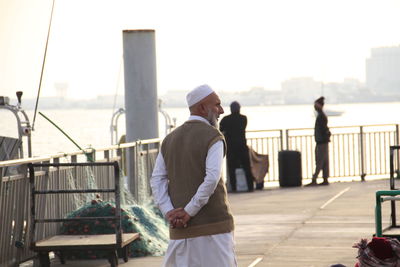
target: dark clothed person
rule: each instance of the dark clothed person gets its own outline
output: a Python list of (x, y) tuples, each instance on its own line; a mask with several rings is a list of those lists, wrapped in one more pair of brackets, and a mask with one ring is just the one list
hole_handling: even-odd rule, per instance
[(327, 125), (328, 125), (328, 120), (326, 115), (323, 111), (322, 108), (321, 110), (317, 110), (317, 116), (315, 124), (314, 133), (315, 142), (318, 144), (326, 144), (330, 142), (330, 138), (331, 134)]
[(322, 185), (329, 185), (328, 177), (329, 179), (329, 146), (330, 138), (331, 134), (328, 127), (328, 120), (326, 115), (323, 111), (324, 101), (324, 97), (319, 97), (314, 103), (314, 107), (317, 113), (317, 116), (314, 129), (314, 136), (316, 144), (315, 151), (315, 156), (316, 166), (315, 171), (312, 178), (312, 182), (308, 185), (317, 185), (317, 177), (322, 169), (323, 180), (324, 178)]
[(227, 145), (227, 165), (231, 188), (234, 193), (236, 190), (236, 175), (235, 170), (242, 167), (244, 170), (246, 176), (246, 180), (248, 188), (248, 191), (253, 191), (254, 189), (253, 175), (252, 174), (250, 165), (249, 152), (246, 142), (245, 132), (247, 124), (247, 116), (240, 114), (240, 104), (235, 101), (231, 103), (231, 114), (222, 118), (220, 125), (220, 129), (223, 133), (225, 137)]

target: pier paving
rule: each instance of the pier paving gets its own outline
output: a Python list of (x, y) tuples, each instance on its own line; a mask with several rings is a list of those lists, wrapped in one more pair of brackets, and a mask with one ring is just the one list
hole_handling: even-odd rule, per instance
[[(362, 238), (370, 239), (375, 231), (374, 226), (375, 191), (380, 190), (387, 190), (389, 186), (389, 179), (363, 182), (352, 182), (332, 183), (328, 186), (301, 187), (287, 188), (270, 188), (252, 193), (242, 193), (228, 194), (235, 220), (235, 235), (238, 266), (243, 267), (324, 267), (339, 263), (349, 267), (355, 266), (357, 250), (351, 246)], [(161, 266), (162, 257), (144, 257), (140, 258), (130, 258), (128, 263), (124, 263), (121, 258), (119, 262), (120, 266), (128, 267), (132, 266), (151, 267)], [(53, 259), (51, 266), (77, 267), (88, 266), (104, 267), (109, 265), (106, 260), (84, 261), (67, 261), (66, 265), (61, 265), (57, 259)], [(388, 224), (390, 212), (388, 204), (383, 204), (383, 217), (384, 223)]]

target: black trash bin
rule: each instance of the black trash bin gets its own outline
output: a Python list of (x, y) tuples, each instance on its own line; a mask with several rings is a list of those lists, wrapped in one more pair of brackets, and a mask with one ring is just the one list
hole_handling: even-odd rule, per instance
[(283, 150), (278, 153), (279, 173), (279, 183), (281, 187), (288, 187), (301, 186), (302, 184), (301, 158), (301, 154), (299, 151)]

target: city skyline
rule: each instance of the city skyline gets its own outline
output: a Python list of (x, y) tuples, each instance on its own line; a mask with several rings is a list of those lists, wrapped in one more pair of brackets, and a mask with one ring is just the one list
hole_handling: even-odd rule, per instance
[[(68, 98), (91, 98), (101, 95), (123, 94), (124, 88), (122, 61), (122, 30), (150, 28), (156, 30), (157, 74), (159, 96), (170, 90), (188, 90), (199, 84), (207, 83), (220, 91), (246, 91), (256, 86), (271, 90), (278, 90), (282, 81), (297, 77), (311, 77), (324, 82), (340, 82), (347, 78), (353, 78), (365, 82), (365, 63), (373, 47), (399, 46), (400, 36), (395, 34), (400, 23), (400, 1), (394, 0), (370, 1), (286, 0), (277, 2), (255, 1), (181, 1), (131, 1), (56, 0), (42, 87), (41, 96), (57, 96), (55, 84), (68, 83), (67, 93)], [(37, 93), (52, 1), (32, 0), (13, 1), (0, 0), (0, 94), (12, 97), (17, 90), (23, 90), (26, 97), (35, 97)]]

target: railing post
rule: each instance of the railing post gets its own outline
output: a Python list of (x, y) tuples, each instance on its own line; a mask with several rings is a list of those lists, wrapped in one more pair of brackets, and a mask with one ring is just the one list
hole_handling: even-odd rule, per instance
[(105, 150), (104, 153), (104, 158), (108, 163), (110, 160), (110, 150)]
[(128, 186), (129, 190), (136, 201), (137, 201), (137, 193), (136, 178), (137, 156), (136, 158), (137, 154), (136, 152), (137, 148), (137, 141), (134, 146), (130, 146), (126, 151), (127, 151), (127, 157), (126, 161), (127, 165), (126, 166), (128, 181)]
[[(289, 131), (290, 130), (286, 129), (286, 150), (289, 150), (290, 149), (289, 138)], [(283, 150), (283, 147), (282, 148)]]
[(114, 167), (114, 171), (115, 187), (114, 186), (115, 192), (116, 214), (117, 220), (115, 230), (116, 228), (116, 243), (120, 246), (122, 242), (121, 231), (122, 226), (121, 223), (121, 213), (120, 190), (119, 166), (117, 162), (114, 162), (113, 167)]
[(96, 150), (94, 148), (90, 148), (90, 152), (86, 153), (85, 151), (85, 153), (87, 157), (87, 161), (96, 162)]
[(283, 138), (284, 138), (283, 134), (283, 130), (279, 130), (280, 134), (280, 150), (283, 150), (284, 144), (284, 142)]
[[(400, 151), (398, 148), (397, 150), (396, 156), (397, 160), (397, 166), (396, 166), (397, 168), (396, 173), (398, 179), (399, 177), (398, 178), (399, 174), (400, 158)], [(396, 124), (396, 141), (395, 139), (396, 146), (399, 146), (399, 140), (400, 136), (399, 131), (399, 124)]]
[(382, 219), (381, 206), (381, 202), (380, 191), (377, 191), (376, 194), (376, 198), (375, 215), (375, 227), (376, 233), (375, 233), (377, 237), (382, 237)]
[(141, 188), (140, 187), (140, 182), (141, 176), (140, 178), (140, 173), (142, 166), (142, 146), (141, 141), (137, 141), (139, 142), (136, 142), (135, 153), (135, 177), (134, 184), (135, 188), (134, 189), (135, 195), (134, 195), (136, 200), (138, 204), (141, 204), (140, 193)]
[[(19, 186), (17, 190), (21, 195), (18, 200), (16, 204), (16, 209), (14, 212), (15, 216), (14, 223), (14, 240), (15, 240), (14, 244), (17, 249), (15, 255), (15, 266), (19, 266), (19, 262), (22, 260), (22, 256), (24, 252), (23, 249), (26, 243), (27, 244), (29, 243), (25, 241), (26, 236), (25, 231), (29, 228), (24, 225), (28, 222), (29, 212), (29, 208), (28, 206), (30, 194), (29, 188), (30, 184), (25, 182)], [(23, 164), (17, 168), (21, 170), (20, 174), (24, 177), (28, 177), (28, 171), (27, 164)]]
[(145, 199), (151, 196), (151, 192), (150, 188), (151, 188), (150, 182), (151, 174), (152, 174), (150, 170), (151, 169), (150, 154), (150, 143), (146, 144), (146, 176), (142, 178), (147, 180), (145, 181), (146, 189), (147, 196), (145, 196)]
[[(394, 175), (394, 161), (393, 163), (394, 157), (394, 147), (390, 147), (390, 188), (391, 190), (395, 190)], [(391, 216), (392, 226), (396, 226), (396, 204), (394, 200), (391, 200)]]
[(363, 126), (360, 126), (360, 165), (361, 169), (360, 171), (361, 181), (365, 181), (365, 175), (366, 177), (365, 170), (364, 161), (365, 157), (364, 152), (364, 141)]
[(393, 190), (395, 189), (394, 178), (394, 147), (391, 146), (390, 149), (390, 189)]
[(123, 174), (125, 176), (127, 175), (126, 164), (126, 153), (127, 149), (118, 148), (117, 150), (116, 148), (116, 156), (117, 156), (120, 168), (120, 170)]
[(3, 180), (2, 182), (3, 176), (3, 171), (4, 171), (2, 167), (0, 167), (0, 193), (2, 189), (2, 188)]

